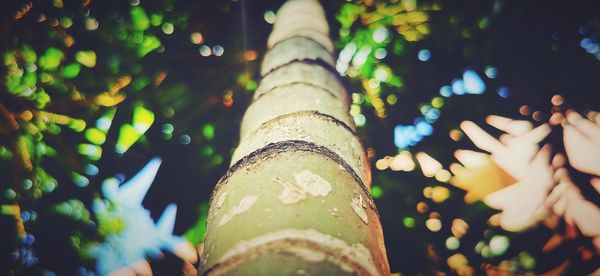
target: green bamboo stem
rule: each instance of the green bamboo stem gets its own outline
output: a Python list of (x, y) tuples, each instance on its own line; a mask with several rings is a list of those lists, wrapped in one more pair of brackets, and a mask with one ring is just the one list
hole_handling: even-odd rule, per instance
[(199, 273), (205, 275), (390, 275), (379, 216), (369, 191), (371, 178), (369, 164), (350, 115), (348, 94), (333, 70), (333, 45), (328, 37), (328, 28), (322, 7), (316, 0), (289, 0), (278, 12), (274, 29), (268, 41), (269, 50), (264, 59), (261, 71), (263, 78), (242, 123), (240, 144), (234, 154), (231, 167), (218, 183), (212, 195), (207, 222), (207, 230)]

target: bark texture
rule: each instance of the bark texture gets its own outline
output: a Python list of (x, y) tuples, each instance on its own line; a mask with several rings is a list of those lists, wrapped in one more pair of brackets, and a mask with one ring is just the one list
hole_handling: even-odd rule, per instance
[(277, 14), (277, 21), (268, 40), (269, 50), (263, 60), (261, 71), (263, 78), (242, 121), (240, 144), (233, 156), (231, 167), (218, 183), (212, 195), (207, 222), (207, 230), (199, 275), (390, 275), (379, 216), (369, 191), (371, 179), (369, 164), (363, 147), (355, 132), (354, 122), (349, 114), (350, 99), (347, 92), (334, 70), (333, 45), (328, 36), (329, 29), (323, 9), (317, 0), (290, 0), (281, 7)]

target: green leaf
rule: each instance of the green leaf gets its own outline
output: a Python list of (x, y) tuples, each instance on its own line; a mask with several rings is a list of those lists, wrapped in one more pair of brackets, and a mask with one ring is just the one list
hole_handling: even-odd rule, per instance
[(206, 145), (202, 147), (200, 151), (201, 155), (202, 156), (206, 157), (210, 157), (214, 152), (214, 151), (213, 147)]
[(388, 66), (382, 64), (378, 65), (377, 65), (375, 70), (374, 73), (374, 78), (381, 82), (386, 82), (390, 81), (393, 75), (392, 71), (391, 70)]
[(80, 144), (78, 147), (78, 151), (80, 154), (85, 156), (91, 160), (96, 161), (100, 159), (102, 155), (102, 149), (100, 146), (89, 144)]
[(151, 52), (151, 51), (160, 47), (161, 43), (159, 39), (152, 35), (148, 35), (144, 36), (143, 40), (139, 48), (138, 49), (138, 57), (142, 57), (146, 55)]
[(371, 189), (371, 193), (373, 198), (380, 198), (383, 194), (383, 189), (379, 186), (373, 186)]
[(140, 134), (142, 134), (146, 132), (150, 127), (153, 124), (155, 117), (154, 113), (150, 110), (145, 108), (141, 105), (139, 105), (134, 108), (133, 115), (133, 123), (132, 125), (136, 131)]
[(72, 129), (77, 132), (81, 132), (85, 129), (86, 125), (86, 123), (84, 120), (78, 119), (73, 119), (69, 121), (68, 126)]
[(76, 77), (79, 75), (81, 67), (80, 64), (76, 63), (72, 63), (68, 65), (67, 65), (64, 67), (63, 67), (61, 75), (66, 78), (71, 79)]
[(94, 51), (88, 50), (90, 51), (78, 51), (75, 56), (75, 59), (80, 63), (85, 66), (89, 68), (91, 68), (95, 67), (97, 58), (96, 54)]
[(352, 25), (357, 19), (360, 14), (364, 12), (365, 8), (365, 7), (357, 5), (353, 3), (345, 3), (340, 9), (339, 13), (336, 15), (336, 19), (341, 23), (342, 28), (347, 29), (351, 27)]
[(139, 139), (142, 134), (138, 133), (134, 127), (129, 124), (123, 124), (120, 129), (115, 147), (116, 152), (121, 154), (125, 152)]
[(37, 83), (37, 74), (34, 72), (27, 72), (29, 73), (25, 73), (22, 79), (22, 85), (29, 87), (32, 87), (36, 85)]
[(44, 69), (51, 71), (55, 70), (60, 64), (63, 57), (64, 57), (64, 53), (59, 49), (51, 47), (47, 49), (45, 53), (42, 56), (39, 61), (39, 65)]
[(4, 65), (9, 66), (16, 66), (17, 60), (16, 62), (16, 58), (13, 52), (10, 51), (3, 54), (3, 59)]
[(214, 131), (214, 126), (211, 124), (207, 124), (203, 126), (202, 131), (204, 137), (208, 140), (212, 140), (214, 137), (215, 129)]
[(147, 15), (144, 9), (138, 6), (137, 6), (130, 8), (130, 13), (132, 21), (133, 28), (136, 30), (143, 31), (149, 28), (150, 24), (150, 20)]
[(208, 211), (208, 202), (202, 202), (199, 207), (200, 217), (196, 223), (182, 235), (182, 236), (196, 246), (200, 244), (204, 238), (206, 231), (206, 222)]
[(252, 91), (256, 89), (258, 85), (257, 84), (254, 80), (249, 80), (246, 84), (245, 88), (250, 91)]
[(393, 53), (396, 55), (400, 55), (404, 50), (404, 43), (401, 41), (400, 40), (396, 40), (393, 46)]
[(391, 86), (396, 87), (402, 87), (403, 85), (402, 79), (398, 76), (393, 76), (389, 82), (387, 83)]
[(151, 24), (154, 26), (158, 26), (162, 24), (163, 18), (163, 14), (161, 13), (153, 13), (150, 18)]
[(52, 122), (48, 123), (48, 133), (55, 135), (56, 135), (60, 134), (61, 130), (60, 126), (54, 123), (50, 123)]
[(137, 77), (135, 81), (133, 82), (132, 87), (135, 91), (138, 91), (146, 87), (150, 82), (151, 81), (149, 77), (145, 76), (139, 76), (141, 77)]
[(83, 202), (77, 199), (69, 199), (69, 200), (62, 202), (58, 204), (54, 205), (52, 209), (56, 212), (63, 215), (75, 220), (87, 222), (90, 218), (90, 213), (85, 206)]
[(21, 50), (24, 62), (28, 64), (33, 64), (35, 63), (37, 59), (37, 55), (33, 49), (28, 45), (23, 45)]
[(106, 138), (106, 136), (103, 132), (96, 128), (88, 128), (84, 133), (86, 139), (92, 143), (97, 145), (101, 145), (105, 142)]
[(40, 109), (43, 109), (51, 100), (50, 96), (42, 89), (38, 89), (36, 93), (35, 99), (37, 103), (36, 107)]

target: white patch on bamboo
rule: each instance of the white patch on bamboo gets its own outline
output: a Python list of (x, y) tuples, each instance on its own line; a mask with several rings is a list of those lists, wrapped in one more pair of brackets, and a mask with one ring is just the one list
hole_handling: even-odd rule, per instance
[(294, 204), (303, 200), (307, 197), (305, 192), (295, 185), (286, 181), (280, 177), (276, 177), (271, 180), (277, 183), (282, 185), (284, 190), (280, 193), (278, 197), (280, 201), (284, 204)]
[(358, 195), (360, 196), (357, 198), (353, 198), (351, 204), (352, 208), (360, 219), (366, 224), (368, 224), (368, 216), (365, 210), (366, 208), (362, 195)]
[(258, 197), (253, 195), (252, 195), (242, 198), (238, 205), (234, 207), (227, 213), (223, 215), (219, 223), (219, 226), (222, 226), (232, 219), (235, 216), (241, 214), (250, 209), (255, 202), (257, 201)]
[(307, 262), (318, 262), (326, 260), (336, 265), (343, 270), (360, 275), (382, 275), (372, 257), (370, 252), (363, 244), (359, 243), (349, 245), (345, 241), (312, 229), (298, 230), (300, 229), (283, 229), (260, 236), (255, 237), (238, 243), (221, 256), (217, 262), (219, 265), (218, 269), (213, 271), (216, 274), (227, 274), (227, 272), (244, 263), (267, 253), (281, 253), (295, 256)]
[(326, 197), (332, 190), (330, 183), (318, 175), (306, 170), (302, 171), (302, 172), (294, 174), (295, 183), (293, 184), (279, 177), (276, 177), (271, 180), (283, 186), (283, 190), (278, 197), (283, 204), (294, 204), (306, 199), (310, 196), (319, 197)]
[(339, 213), (339, 209), (335, 207), (334, 207), (330, 209), (329, 210), (330, 214), (333, 216), (337, 217), (339, 215), (338, 211)]
[(318, 175), (311, 172), (307, 170), (302, 171), (302, 172), (294, 174), (294, 178), (297, 184), (300, 188), (313, 196), (321, 196), (326, 197), (331, 191), (331, 186), (329, 182)]
[(316, 263), (324, 261), (326, 258), (326, 256), (324, 252), (315, 252), (313, 249), (301, 247), (291, 247), (285, 250), (286, 253), (293, 255), (309, 263)]
[(216, 206), (219, 210), (222, 207), (225, 201), (226, 197), (228, 193), (227, 190), (226, 192), (222, 193), (218, 198), (216, 202)]

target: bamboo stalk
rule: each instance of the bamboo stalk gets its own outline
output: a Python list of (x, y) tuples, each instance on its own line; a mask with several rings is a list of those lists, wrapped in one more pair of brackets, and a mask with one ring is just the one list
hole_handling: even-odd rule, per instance
[(240, 144), (234, 154), (230, 168), (217, 184), (212, 196), (207, 221), (207, 230), (199, 273), (205, 275), (390, 275), (378, 212), (369, 191), (371, 179), (369, 163), (350, 115), (348, 94), (334, 70), (333, 45), (328, 36), (329, 30), (322, 7), (316, 0), (290, 0), (282, 6), (277, 15), (277, 21), (268, 42), (269, 50), (262, 65), (263, 78), (255, 94), (254, 101), (247, 110), (242, 123)]

